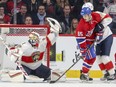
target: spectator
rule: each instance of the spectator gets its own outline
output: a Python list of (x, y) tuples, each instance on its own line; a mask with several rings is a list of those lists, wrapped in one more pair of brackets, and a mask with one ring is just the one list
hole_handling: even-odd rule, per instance
[(75, 18), (73, 18), (71, 24), (71, 29), (70, 34), (74, 34), (75, 36), (76, 32), (76, 28), (78, 25), (78, 20)]
[[(9, 14), (12, 15), (14, 14), (12, 14), (14, 11), (14, 1), (13, 0), (9, 0), (7, 3), (7, 9)], [(17, 2), (17, 9), (16, 7), (17, 13), (18, 13), (21, 7), (21, 6), (25, 4), (22, 0), (16, 0)]]
[[(21, 12), (17, 13), (17, 18), (16, 16), (17, 19), (16, 20), (17, 24), (24, 24), (24, 19), (27, 14), (28, 14), (27, 11), (27, 6), (26, 5), (22, 5), (20, 9), (20, 11)], [(14, 15), (11, 20), (11, 24), (15, 23), (14, 22)]]
[(79, 21), (81, 17), (80, 13), (83, 3), (84, 5), (84, 0), (77, 0), (75, 3), (72, 13), (76, 19), (77, 18)]
[(53, 17), (53, 18), (55, 17), (51, 14), (47, 14), (45, 9), (46, 9), (44, 5), (42, 4), (38, 6), (38, 12), (33, 14), (32, 13), (33, 24), (37, 24), (42, 25), (44, 24), (45, 20), (44, 20), (46, 16), (49, 17)]
[(60, 0), (56, 0), (56, 4), (54, 5), (55, 9), (55, 13), (58, 18), (59, 18), (59, 16), (63, 13), (63, 9), (60, 4)]
[(63, 13), (59, 18), (60, 19), (58, 19), (62, 27), (62, 33), (66, 33), (64, 34), (68, 33), (69, 30), (70, 32), (71, 23), (73, 16), (71, 13), (71, 9), (69, 4), (68, 4), (64, 6)]
[(108, 10), (109, 13), (112, 18), (113, 18), (112, 27), (111, 29), (113, 30), (113, 33), (116, 33), (116, 0), (114, 0), (114, 2), (113, 3), (109, 5)]
[(44, 19), (46, 15), (45, 6), (44, 5), (40, 5), (39, 7), (38, 5), (38, 12), (33, 14), (32, 15), (33, 20), (34, 24), (41, 24), (39, 25), (44, 24)]
[(0, 6), (0, 19), (1, 21), (2, 19), (3, 23), (7, 23), (8, 25), (10, 22), (10, 16), (8, 16), (8, 15), (4, 13), (4, 7), (2, 6)]
[(29, 15), (28, 14), (25, 18), (24, 24), (27, 25), (32, 25), (33, 24), (32, 17)]
[(47, 1), (42, 3), (44, 3), (46, 8), (46, 12), (47, 14), (51, 14), (55, 15), (55, 8), (52, 2), (50, 1), (52, 0), (45, 0)]
[(37, 12), (38, 8), (38, 6), (42, 4), (43, 2), (43, 0), (23, 0), (24, 2), (27, 6), (28, 12)]
[(8, 0), (0, 0), (0, 6), (3, 6), (4, 8), (4, 13), (7, 14), (7, 5), (6, 4)]
[(108, 10), (106, 6), (104, 4), (106, 3), (100, 1), (96, 2), (96, 5), (94, 7), (94, 11), (98, 11), (103, 12), (107, 14), (108, 14)]

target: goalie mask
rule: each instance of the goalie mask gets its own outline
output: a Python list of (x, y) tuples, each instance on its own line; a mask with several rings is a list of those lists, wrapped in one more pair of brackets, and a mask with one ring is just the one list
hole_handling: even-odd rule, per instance
[(33, 46), (38, 46), (39, 42), (40, 36), (39, 34), (35, 32), (31, 32), (29, 35), (29, 43)]

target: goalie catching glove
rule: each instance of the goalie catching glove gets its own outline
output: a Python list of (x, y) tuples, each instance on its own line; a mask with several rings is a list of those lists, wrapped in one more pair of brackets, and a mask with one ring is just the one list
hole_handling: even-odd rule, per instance
[(53, 32), (59, 32), (57, 33), (61, 32), (61, 27), (58, 21), (55, 19), (48, 17), (46, 18), (49, 23), (50, 27), (50, 31)]

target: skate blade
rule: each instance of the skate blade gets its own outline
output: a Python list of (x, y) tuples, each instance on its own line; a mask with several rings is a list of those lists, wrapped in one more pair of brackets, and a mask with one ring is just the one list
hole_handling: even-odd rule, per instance
[(93, 81), (85, 80), (80, 80), (80, 83), (93, 83)]
[(116, 83), (116, 80), (105, 80), (101, 82), (105, 83), (109, 83), (107, 84), (112, 83)]

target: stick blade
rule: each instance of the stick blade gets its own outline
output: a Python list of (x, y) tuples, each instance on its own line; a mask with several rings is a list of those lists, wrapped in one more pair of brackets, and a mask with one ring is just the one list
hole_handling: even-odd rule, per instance
[(57, 81), (50, 81), (50, 84), (52, 84), (56, 82)]

